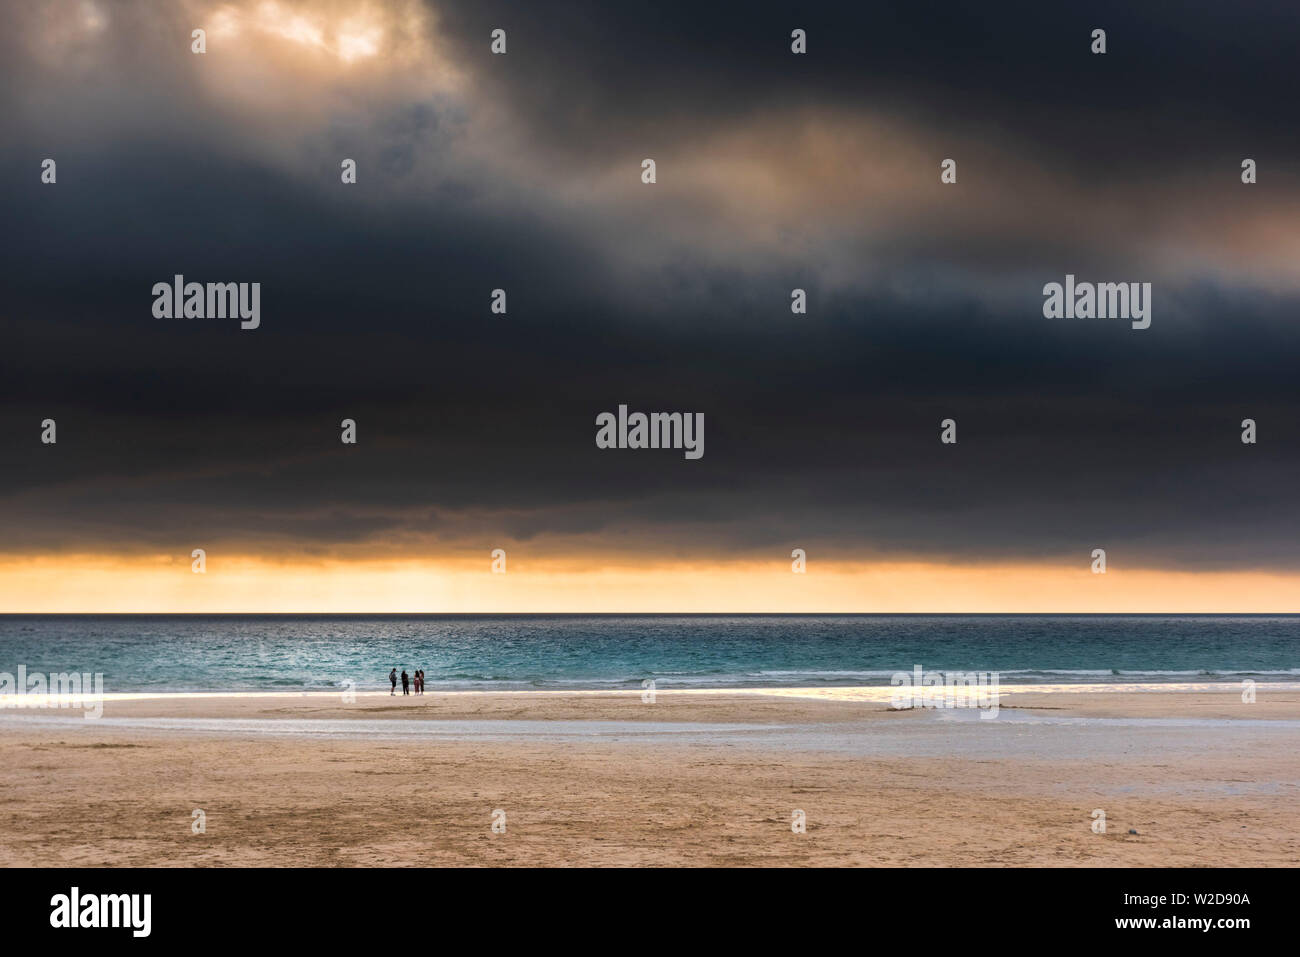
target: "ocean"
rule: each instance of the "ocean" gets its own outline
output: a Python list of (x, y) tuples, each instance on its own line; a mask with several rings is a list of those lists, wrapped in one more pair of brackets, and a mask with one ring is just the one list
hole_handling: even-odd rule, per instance
[(1005, 615), (396, 615), (382, 616), (242, 615), (0, 615), (0, 673), (102, 672), (105, 692), (332, 690), (354, 681), (356, 690), (386, 689), (389, 669), (425, 670), (428, 690), (637, 689), (648, 678), (660, 689), (888, 685), (891, 675), (920, 665), (927, 671), (996, 671), (1002, 683), (1143, 683), (1296, 681), (1300, 676), (1300, 615), (1127, 615), (1121, 616)]

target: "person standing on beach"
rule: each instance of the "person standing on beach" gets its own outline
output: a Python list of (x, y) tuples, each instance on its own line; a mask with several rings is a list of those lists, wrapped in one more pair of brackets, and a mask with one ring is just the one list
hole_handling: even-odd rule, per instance
[(401, 674), (401, 678), (404, 695), (409, 695), (409, 687), (410, 679), (408, 674), (404, 668)]
[(397, 673), (394, 667), (390, 672), (389, 676), (392, 688), (389, 695), (395, 695), (395, 692), (397, 680)]

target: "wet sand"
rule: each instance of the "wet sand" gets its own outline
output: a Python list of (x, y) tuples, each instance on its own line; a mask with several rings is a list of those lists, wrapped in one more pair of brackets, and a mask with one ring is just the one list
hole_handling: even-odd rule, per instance
[[(406, 697), (367, 692), (346, 703), (337, 693), (109, 698), (99, 721), (65, 709), (0, 709), (0, 865), (652, 865), (1295, 865), (1300, 862), (1300, 691), (1259, 686), (1256, 702), (1243, 703), (1238, 685), (1212, 690), (1155, 691), (1044, 690), (1007, 693), (992, 721), (971, 710), (890, 710), (887, 688), (657, 693), (652, 704), (638, 692), (445, 693)], [(1106, 834), (1092, 832), (1094, 809), (1105, 810)], [(195, 809), (204, 811), (205, 833), (192, 833)], [(804, 812), (806, 834), (791, 831), (796, 810)], [(504, 812), (505, 833), (493, 833), (494, 811)]]

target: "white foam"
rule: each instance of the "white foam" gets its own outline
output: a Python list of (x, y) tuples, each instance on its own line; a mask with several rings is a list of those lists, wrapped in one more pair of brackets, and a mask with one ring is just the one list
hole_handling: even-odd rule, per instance
[[(1018, 694), (1179, 693), (1241, 693), (1241, 682), (1220, 681), (1216, 682), (1166, 682), (1002, 684), (997, 691), (1000, 698)], [(892, 686), (837, 686), (833, 687), (658, 688), (653, 692), (657, 697), (714, 696), (765, 696), (850, 701), (889, 702), (899, 689)], [(253, 691), (163, 692), (107, 692), (101, 696), (104, 701), (263, 699), (341, 700), (343, 691)], [(641, 689), (517, 689), (513, 690), (466, 690), (428, 691), (430, 697), (483, 696), (585, 696), (638, 697), (647, 693)], [(71, 697), (64, 695), (28, 695), (0, 695), (0, 709), (71, 707)], [(1258, 694), (1279, 691), (1300, 691), (1300, 682), (1268, 682), (1256, 685)], [(358, 691), (352, 693), (356, 699), (413, 698), (420, 696), (394, 696), (386, 691)]]

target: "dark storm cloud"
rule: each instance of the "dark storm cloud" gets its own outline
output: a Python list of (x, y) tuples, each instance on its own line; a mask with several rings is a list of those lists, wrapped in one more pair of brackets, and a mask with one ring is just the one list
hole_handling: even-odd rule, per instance
[[(1116, 165), (1159, 164), (1159, 173), (1209, 157), (1239, 159), (1241, 150), (1282, 149), (1275, 162), (1296, 169), (1297, 126), (1277, 95), (1297, 82), (1292, 46), (1296, 11), (1287, 3), (1141, 5), (1122, 1), (1064, 5), (1021, 0), (999, 3), (787, 3), (705, 4), (680, 0), (620, 9), (598, 2), (521, 5), (505, 0), (446, 6), (441, 28), (471, 51), (497, 26), (509, 26), (513, 44), (508, 61), (483, 70), (479, 78), (494, 94), (511, 98), (537, 138), (565, 144), (576, 154), (617, 143), (640, 146), (648, 131), (663, 137), (688, 136), (739, 116), (754, 120), (781, 104), (888, 108), (931, 128), (937, 142), (948, 128), (970, 127), (984, 137), (1020, 137), (1023, 146), (1069, 163), (1077, 174), (1094, 181), (1117, 175)], [(810, 55), (795, 59), (788, 51), (793, 27), (807, 30)], [(1094, 28), (1107, 30), (1109, 52), (1102, 58), (1089, 52)]]
[[(438, 41), (469, 81), (430, 101), (381, 94), (323, 126), (252, 132), (186, 79), (192, 60), (157, 60), (159, 73), (177, 77), (156, 129), (107, 91), (99, 128), (121, 112), (122, 137), (86, 137), (48, 111), (7, 110), (0, 168), (6, 187), (0, 407), (0, 517), (4, 549), (172, 550), (224, 540), (257, 549), (438, 549), (510, 539), (696, 557), (813, 545), (834, 556), (1077, 557), (1102, 544), (1127, 559), (1205, 566), (1299, 566), (1296, 285), (1281, 254), (1256, 271), (1234, 255), (1237, 220), (1261, 229), (1298, 201), (1290, 186), (1241, 186), (1235, 169), (1246, 154), (1278, 181), (1295, 165), (1294, 122), (1280, 80), (1295, 78), (1280, 41), (1295, 17), (1271, 6), (1232, 12), (1192, 7), (1166, 23), (1116, 6), (1079, 16), (1028, 5), (988, 9), (740, 7), (469, 4), (439, 7)], [(783, 157), (780, 124), (809, 110), (823, 129), (893, 117), (928, 164), (892, 187), (869, 173), (881, 154), (827, 160), (824, 183), (787, 182), (821, 146)], [(1040, 286), (1069, 272), (1100, 280), (1157, 279), (1153, 325), (1042, 319)], [(635, 409), (704, 411), (706, 456), (596, 450), (594, 416), (623, 402)], [(234, 322), (153, 319), (150, 288), (178, 272), (190, 279), (261, 281), (263, 327), (242, 333)], [(753, 145), (775, 180), (736, 180), (714, 209), (706, 190), (675, 192), (671, 165), (650, 193), (635, 180), (642, 155), (692, 156), (692, 143), (719, 145), (724, 173)], [(59, 79), (8, 42), (4, 81), (19, 100), (36, 98), (29, 86)], [(939, 193), (937, 164), (953, 137), (971, 145), (956, 195)], [(858, 166), (883, 220), (854, 215)], [(355, 156), (363, 173), (355, 188), (337, 185), (337, 156)], [(1036, 178), (1030, 186), (1000, 174), (993, 161), (1009, 155)], [(56, 187), (36, 182), (52, 139), (61, 163)], [(1112, 53), (1091, 58), (1086, 37), (1094, 25), (1108, 29)], [(510, 54), (492, 59), (486, 37), (495, 25), (509, 29)], [(815, 56), (788, 54), (791, 27), (806, 27)], [(791, 287), (810, 290), (810, 316), (789, 314)], [(939, 445), (939, 419), (958, 419), (959, 445)], [(361, 445), (338, 443), (341, 418), (358, 420)], [(488, 292), (508, 290), (509, 316), (489, 315)], [(59, 444), (39, 445), (39, 422), (58, 419)], [(1243, 417), (1259, 421), (1260, 445), (1240, 444)], [(1297, 236), (1281, 231), (1261, 243), (1294, 250)], [(604, 174), (622, 163), (629, 187), (609, 186)], [(76, 117), (86, 94), (59, 92)], [(1089, 212), (1090, 196), (1123, 203)]]

